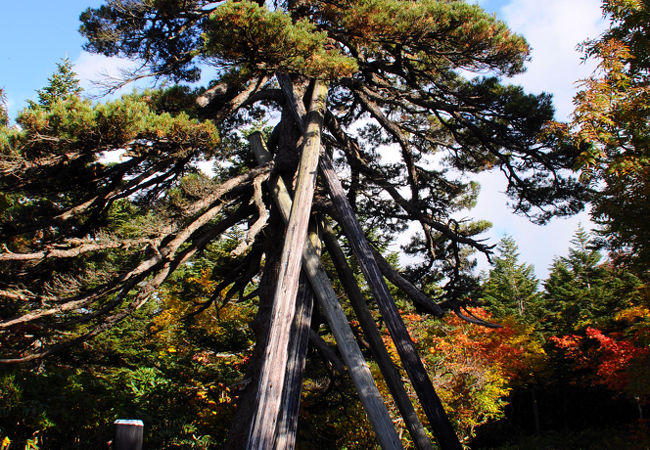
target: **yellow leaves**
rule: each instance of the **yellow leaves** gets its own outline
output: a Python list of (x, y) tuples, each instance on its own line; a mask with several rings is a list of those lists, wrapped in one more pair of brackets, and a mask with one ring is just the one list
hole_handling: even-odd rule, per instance
[(614, 319), (619, 322), (623, 322), (628, 324), (632, 324), (639, 321), (650, 320), (650, 311), (647, 307), (642, 305), (638, 305), (627, 308), (617, 313)]

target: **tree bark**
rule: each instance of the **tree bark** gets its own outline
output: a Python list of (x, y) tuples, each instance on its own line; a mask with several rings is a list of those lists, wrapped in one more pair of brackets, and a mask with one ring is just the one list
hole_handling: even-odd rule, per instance
[(225, 447), (230, 450), (241, 450), (246, 448), (249, 433), (253, 419), (255, 401), (259, 384), (259, 377), (263, 361), (264, 352), (267, 346), (268, 333), (270, 322), (273, 296), (279, 271), (279, 265), (281, 249), (272, 237), (281, 235), (284, 227), (282, 219), (277, 209), (270, 207), (270, 220), (264, 232), (268, 236), (264, 241), (264, 250), (266, 261), (260, 283), (258, 312), (252, 326), (256, 339), (256, 343), (248, 365), (246, 371), (242, 392), (240, 393), (236, 412), (231, 425)]
[(300, 278), (300, 285), (297, 300), (296, 312), (291, 331), (291, 339), (289, 345), (289, 356), (285, 381), (285, 387), (282, 397), (282, 408), (276, 431), (276, 440), (274, 448), (278, 450), (289, 450), (295, 448), (296, 435), (298, 422), (303, 375), (306, 362), (306, 357), (311, 329), (310, 328), (314, 300), (313, 293), (306, 276), (302, 274)]

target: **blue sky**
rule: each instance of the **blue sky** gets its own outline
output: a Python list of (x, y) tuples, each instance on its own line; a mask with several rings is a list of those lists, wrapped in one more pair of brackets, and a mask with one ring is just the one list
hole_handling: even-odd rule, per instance
[[(100, 0), (39, 0), (35, 1), (4, 2), (0, 19), (0, 85), (7, 95), (10, 117), (14, 117), (25, 105), (26, 100), (35, 98), (35, 91), (45, 85), (60, 59), (67, 56), (73, 63), (84, 87), (91, 90), (91, 80), (100, 80), (103, 74), (112, 73), (130, 63), (124, 60), (107, 58), (82, 52), (83, 39), (78, 32), (80, 13), (88, 7), (96, 7), (104, 2)], [(476, 0), (487, 10), (495, 13), (515, 31), (524, 35), (533, 48), (532, 60), (526, 72), (512, 80), (534, 93), (545, 91), (553, 93), (559, 119), (567, 119), (572, 109), (572, 97), (576, 91), (575, 81), (588, 75), (593, 67), (580, 63), (580, 55), (574, 47), (585, 38), (597, 36), (603, 29), (599, 0)], [(497, 174), (485, 174), (480, 177), (482, 189), (478, 207), (469, 214), (473, 217), (490, 220), (495, 226), (487, 235), (495, 244), (505, 233), (513, 236), (518, 243), (522, 260), (534, 264), (539, 277), (544, 278), (554, 256), (566, 254), (569, 242), (579, 222), (589, 228), (588, 216), (584, 214), (568, 219), (553, 220), (549, 226), (541, 227), (532, 224), (524, 218), (512, 215), (507, 208), (502, 177)], [(486, 271), (490, 267), (484, 259), (480, 259), (480, 268)]]
[(96, 6), (103, 3), (99, 0), (38, 0), (36, 1), (9, 1), (3, 2), (0, 18), (0, 87), (4, 88), (8, 97), (11, 118), (24, 106), (25, 100), (35, 98), (35, 90), (45, 86), (48, 78), (56, 68), (56, 63), (66, 56), (72, 61), (78, 60), (83, 42), (82, 36), (78, 33), (80, 13), (90, 6)]

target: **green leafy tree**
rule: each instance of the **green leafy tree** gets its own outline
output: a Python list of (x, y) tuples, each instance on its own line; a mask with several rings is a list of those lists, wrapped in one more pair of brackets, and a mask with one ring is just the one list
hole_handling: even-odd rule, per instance
[(542, 307), (543, 327), (551, 333), (560, 334), (570, 334), (587, 326), (603, 327), (613, 320), (617, 313), (639, 301), (639, 289), (641, 285), (639, 279), (629, 272), (612, 266), (608, 261), (602, 261), (602, 254), (592, 246), (593, 241), (583, 229), (579, 228), (574, 237), (568, 256), (557, 258), (552, 265), (548, 278), (545, 282), (545, 300)]
[(583, 45), (586, 58), (592, 58), (599, 62), (598, 69), (592, 77), (582, 81), (582, 89), (575, 97), (576, 108), (572, 122), (575, 136), (584, 150), (579, 159), (583, 179), (599, 192), (593, 200), (592, 218), (601, 225), (604, 239), (623, 261), (638, 262), (637, 270), (646, 276), (650, 259), (650, 235), (647, 219), (650, 215), (649, 205), (650, 183), (650, 80), (650, 6), (646, 0), (603, 0), (603, 13), (610, 21), (610, 28), (597, 39), (586, 41)]
[(57, 100), (64, 100), (69, 97), (74, 96), (78, 96), (82, 91), (76, 74), (72, 69), (72, 64), (67, 57), (57, 64), (57, 70), (52, 76), (48, 78), (48, 83), (44, 88), (36, 91), (39, 99), (38, 103), (43, 106), (50, 106)]
[(494, 257), (493, 267), (490, 271), (488, 278), (481, 287), (479, 301), (495, 318), (502, 318), (510, 316), (529, 323), (536, 319), (535, 309), (541, 298), (541, 294), (538, 291), (538, 281), (535, 276), (533, 266), (525, 263), (519, 263), (519, 257), (518, 248), (513, 238), (509, 236), (504, 236), (497, 247), (498, 255)]

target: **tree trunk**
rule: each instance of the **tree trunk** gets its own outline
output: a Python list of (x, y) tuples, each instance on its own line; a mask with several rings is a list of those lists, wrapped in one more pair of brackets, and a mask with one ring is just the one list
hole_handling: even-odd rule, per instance
[(296, 312), (291, 331), (291, 339), (289, 345), (289, 356), (285, 381), (285, 387), (282, 398), (282, 408), (276, 431), (276, 440), (274, 448), (278, 450), (293, 449), (295, 444), (299, 413), (302, 384), (310, 333), (310, 326), (313, 308), (313, 292), (304, 273), (300, 278), (300, 285), (297, 300)]
[(256, 337), (256, 343), (246, 370), (244, 387), (239, 396), (237, 411), (234, 416), (229, 432), (225, 447), (231, 450), (240, 450), (245, 449), (253, 418), (255, 399), (256, 399), (260, 373), (267, 341), (272, 307), (272, 301), (279, 270), (279, 265), (281, 249), (272, 237), (282, 235), (284, 227), (282, 219), (279, 214), (277, 209), (272, 207), (270, 211), (270, 216), (267, 226), (263, 231), (267, 237), (264, 241), (264, 249), (266, 261), (260, 283), (259, 294), (260, 301), (257, 314), (252, 326), (253, 331)]

